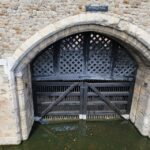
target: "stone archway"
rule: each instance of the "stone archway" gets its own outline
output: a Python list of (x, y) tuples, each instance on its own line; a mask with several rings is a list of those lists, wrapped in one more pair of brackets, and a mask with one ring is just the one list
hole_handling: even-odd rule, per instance
[(75, 33), (87, 31), (94, 31), (108, 35), (116, 39), (124, 45), (130, 48), (130, 52), (137, 61), (139, 65), (136, 81), (133, 99), (132, 106), (130, 114), (130, 119), (135, 125), (142, 134), (148, 136), (150, 130), (149, 126), (150, 122), (150, 116), (149, 118), (150, 111), (148, 111), (150, 98), (149, 92), (150, 76), (149, 78), (150, 72), (149, 66), (150, 64), (150, 35), (141, 29), (134, 25), (118, 18), (107, 15), (93, 13), (95, 14), (82, 14), (70, 17), (67, 18), (50, 25), (43, 29), (38, 32), (29, 39), (18, 48), (14, 54), (12, 58), (13, 62), (12, 66), (10, 70), (10, 80), (12, 92), (15, 116), (16, 120), (16, 127), (18, 127), (18, 138), (20, 138), (20, 141), (27, 139), (33, 124), (34, 120), (33, 116), (32, 95), (31, 88), (30, 67), (29, 65), (33, 58), (47, 46), (62, 38)]

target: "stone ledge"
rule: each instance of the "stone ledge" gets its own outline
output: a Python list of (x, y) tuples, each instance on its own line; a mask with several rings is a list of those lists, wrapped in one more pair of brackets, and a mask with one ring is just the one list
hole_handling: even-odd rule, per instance
[(0, 137), (0, 145), (17, 145), (21, 143), (21, 139), (14, 137)]
[[(23, 141), (28, 139), (29, 136), (31, 132), (34, 122), (34, 120), (32, 120), (28, 123), (27, 127), (29, 128), (23, 128), (22, 131), (22, 139)], [(24, 131), (26, 132), (23, 132)], [(24, 134), (23, 135), (23, 133), (24, 133)]]

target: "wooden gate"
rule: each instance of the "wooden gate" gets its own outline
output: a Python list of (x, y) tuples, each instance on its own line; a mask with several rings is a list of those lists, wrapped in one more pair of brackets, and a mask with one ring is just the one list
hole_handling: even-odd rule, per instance
[(45, 117), (50, 119), (69, 118), (77, 118), (78, 120), (79, 115), (83, 115), (89, 118), (113, 117), (117, 116), (121, 114), (128, 114), (130, 110), (135, 77), (137, 68), (136, 62), (134, 60), (129, 54), (127, 50), (122, 46), (114, 40), (104, 35), (98, 33), (92, 32), (86, 32), (69, 36), (51, 45), (47, 48), (34, 59), (31, 65), (32, 72), (33, 88), (35, 115)]

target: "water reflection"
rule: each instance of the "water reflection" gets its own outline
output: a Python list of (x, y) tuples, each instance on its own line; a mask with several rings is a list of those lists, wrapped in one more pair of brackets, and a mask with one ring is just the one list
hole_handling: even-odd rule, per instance
[(70, 131), (77, 130), (78, 126), (76, 125), (68, 125), (64, 124), (66, 125), (61, 125), (53, 127), (51, 127), (51, 130), (57, 132), (65, 132)]
[(100, 121), (90, 122), (82, 121), (76, 122), (56, 123), (52, 123), (48, 125), (43, 125), (35, 124), (29, 139), (18, 146), (6, 146), (0, 147), (0, 150), (51, 150), (49, 149), (56, 150), (149, 150), (150, 148), (150, 140), (141, 136), (136, 130), (130, 123), (131, 122), (123, 122), (119, 120), (117, 121)]

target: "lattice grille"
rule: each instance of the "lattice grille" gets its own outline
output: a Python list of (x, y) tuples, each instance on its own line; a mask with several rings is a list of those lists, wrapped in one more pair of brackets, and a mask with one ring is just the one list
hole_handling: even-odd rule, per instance
[(39, 56), (38, 56), (34, 62), (32, 67), (33, 71), (33, 76), (47, 76), (53, 74), (54, 70), (53, 72), (53, 54), (54, 48), (52, 44), (50, 48), (49, 46), (48, 50), (47, 48), (44, 53), (43, 53)]
[(125, 77), (130, 76), (134, 76), (135, 74), (136, 68), (137, 68), (135, 63), (126, 51), (124, 51), (123, 47), (119, 46), (117, 53), (117, 59), (116, 57), (115, 65), (113, 73), (114, 76), (127, 76)]
[[(132, 84), (133, 80), (125, 81), (127, 80), (126, 76), (132, 76), (134, 77), (129, 79), (134, 79), (135, 74), (137, 67), (136, 63), (134, 61), (126, 51), (125, 48), (122, 47), (115, 41), (106, 36), (93, 32), (86, 33), (81, 33), (69, 36), (63, 39), (58, 41), (52, 45), (48, 48), (35, 59), (32, 64), (33, 86), (33, 91), (35, 94), (35, 111), (36, 115), (40, 115), (48, 106), (57, 100), (62, 96), (63, 100), (59, 104), (54, 107), (52, 111), (47, 114), (48, 117), (54, 118), (67, 116), (76, 117), (80, 114), (87, 114), (89, 118), (94, 118), (98, 116), (109, 116), (116, 115), (114, 111), (113, 111), (103, 102), (102, 97), (98, 98), (97, 93), (90, 87), (94, 86), (103, 96), (108, 98), (111, 103), (115, 106), (117, 106), (121, 113), (128, 113), (129, 109), (131, 94)], [(80, 82), (79, 85), (75, 87), (63, 98), (63, 94), (66, 94), (68, 88), (73, 84), (72, 81)]]
[(136, 63), (134, 61), (126, 51), (125, 48), (121, 47), (118, 43), (106, 36), (93, 32), (86, 33), (81, 33), (69, 36), (55, 43), (45, 50), (41, 55), (36, 58), (32, 64), (33, 76), (39, 80), (41, 79), (44, 80), (51, 79), (52, 75), (56, 79), (60, 80), (65, 79), (69, 80), (73, 78), (81, 80), (80, 76), (87, 79), (88, 75), (91, 79), (106, 80), (110, 80), (113, 78), (120, 80), (124, 80), (127, 76), (135, 76), (135, 74), (137, 67)]
[(111, 70), (110, 68), (111, 66), (111, 56), (112, 44), (111, 40), (106, 37), (102, 36), (99, 34), (92, 34), (94, 33), (90, 34), (90, 38), (89, 55), (89, 59), (87, 67), (88, 73), (95, 74), (95, 73), (98, 74), (102, 74), (109, 75)]
[(108, 38), (105, 36), (95, 33), (91, 33), (90, 35), (90, 39), (89, 50), (94, 50), (99, 51), (99, 49), (102, 49), (109, 50), (112, 44), (111, 43), (112, 41)]
[(76, 34), (78, 35), (71, 36), (62, 40), (60, 46), (60, 50), (59, 67), (59, 72), (62, 74), (78, 74), (83, 72), (83, 35), (81, 34)]

